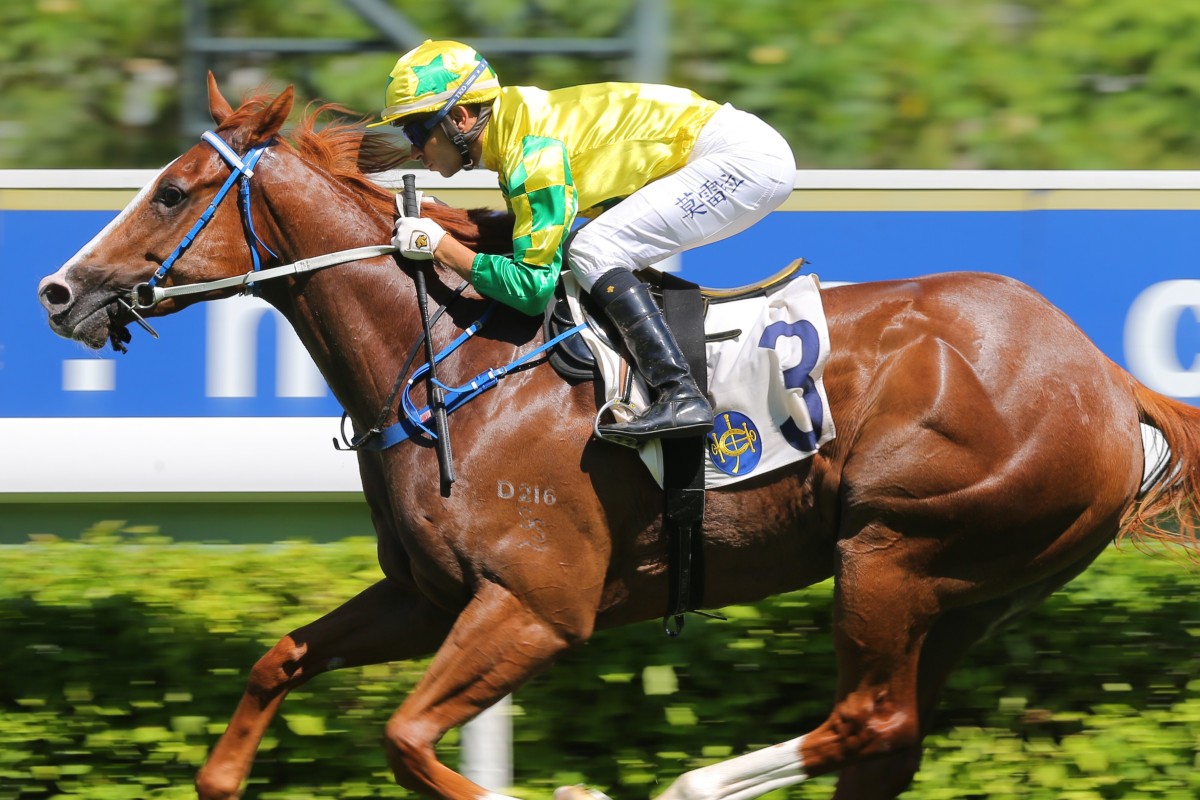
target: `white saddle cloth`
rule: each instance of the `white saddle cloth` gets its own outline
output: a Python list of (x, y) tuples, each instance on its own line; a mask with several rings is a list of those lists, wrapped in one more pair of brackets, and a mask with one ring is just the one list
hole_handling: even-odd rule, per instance
[[(831, 347), (816, 274), (797, 277), (768, 295), (709, 305), (704, 327), (709, 340), (706, 344), (710, 396), (715, 414), (714, 431), (706, 437), (705, 488), (716, 488), (790, 465), (815, 453), (820, 446), (835, 437), (835, 429), (823, 383), (823, 370)], [(589, 328), (581, 332), (597, 360), (607, 401), (618, 399), (623, 382), (623, 359)], [(662, 486), (662, 459), (660, 443), (655, 439), (638, 450), (657, 482)], [(635, 377), (630, 399), (634, 411), (646, 408), (648, 394), (640, 377)], [(569, 272), (563, 275), (575, 320), (583, 320), (578, 301), (578, 288)], [(634, 413), (617, 404), (610, 409), (617, 419), (626, 420)]]

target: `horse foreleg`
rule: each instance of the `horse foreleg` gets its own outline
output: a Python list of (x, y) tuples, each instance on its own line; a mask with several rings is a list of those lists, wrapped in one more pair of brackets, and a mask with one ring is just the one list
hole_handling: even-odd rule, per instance
[(417, 594), (386, 580), (379, 582), (324, 617), (285, 636), (253, 666), (246, 689), (231, 720), (196, 778), (197, 793), (202, 800), (224, 800), (237, 797), (269, 724), (288, 692), (323, 672), (341, 668), (416, 658), (434, 652), (452, 625), (454, 617), (433, 607)]
[(594, 612), (575, 607), (576, 613), (563, 613), (569, 604), (565, 599), (556, 609), (557, 621), (536, 612), (526, 595), (524, 602), (503, 586), (486, 582), (460, 616), (419, 684), (389, 721), (386, 734), (387, 760), (399, 785), (433, 798), (468, 800), (496, 796), (437, 761), (435, 745), (449, 729), (467, 722), (550, 664), (557, 655), (590, 635)]

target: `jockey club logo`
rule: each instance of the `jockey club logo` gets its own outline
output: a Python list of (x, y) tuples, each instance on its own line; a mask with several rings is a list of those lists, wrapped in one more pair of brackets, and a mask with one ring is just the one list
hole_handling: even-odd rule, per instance
[(715, 415), (713, 431), (705, 438), (710, 460), (716, 468), (729, 475), (745, 475), (753, 471), (761, 460), (762, 451), (758, 429), (748, 416), (736, 411), (725, 411)]
[(414, 242), (415, 246), (414, 249), (423, 250), (429, 249), (430, 241), (427, 235), (423, 232), (419, 232), (416, 237)]

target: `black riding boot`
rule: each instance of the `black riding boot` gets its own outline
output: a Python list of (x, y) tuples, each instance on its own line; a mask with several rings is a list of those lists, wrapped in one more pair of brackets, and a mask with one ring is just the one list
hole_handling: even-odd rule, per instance
[(628, 270), (619, 267), (602, 275), (591, 290), (591, 295), (619, 330), (639, 373), (648, 385), (651, 403), (645, 411), (628, 422), (599, 425), (602, 436), (628, 440), (636, 446), (650, 439), (699, 436), (711, 430), (713, 423), (712, 408), (690, 373), (687, 362), (646, 286)]

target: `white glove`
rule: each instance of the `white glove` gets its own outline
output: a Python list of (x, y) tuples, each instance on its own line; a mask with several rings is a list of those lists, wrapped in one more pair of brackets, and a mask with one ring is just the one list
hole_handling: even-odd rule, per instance
[(437, 223), (431, 219), (419, 217), (408, 217), (404, 215), (401, 198), (397, 196), (398, 217), (395, 224), (392, 243), (405, 258), (416, 260), (431, 260), (445, 233), (444, 229)]

